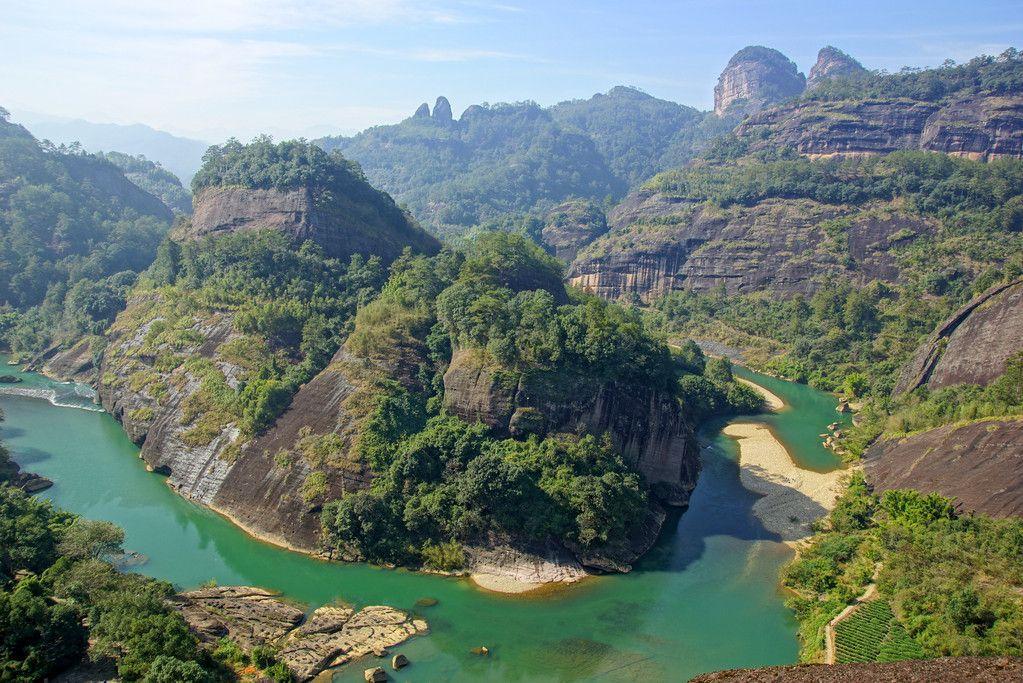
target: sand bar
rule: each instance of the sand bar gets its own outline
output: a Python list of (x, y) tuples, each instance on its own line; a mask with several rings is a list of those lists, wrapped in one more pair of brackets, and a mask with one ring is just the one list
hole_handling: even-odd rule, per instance
[(768, 530), (779, 535), (785, 543), (793, 544), (810, 536), (812, 522), (826, 515), (834, 506), (836, 500), (843, 490), (847, 469), (823, 473), (803, 469), (794, 462), (787, 451), (766, 425), (755, 423), (734, 423), (722, 430), (724, 434), (737, 440), (740, 450), (740, 480), (744, 487), (763, 496), (753, 505), (753, 512)]
[(777, 411), (783, 409), (785, 405), (784, 401), (775, 394), (758, 384), (749, 380), (738, 377), (734, 377), (736, 381), (752, 388), (763, 396), (766, 404), (769, 409), (773, 411)]

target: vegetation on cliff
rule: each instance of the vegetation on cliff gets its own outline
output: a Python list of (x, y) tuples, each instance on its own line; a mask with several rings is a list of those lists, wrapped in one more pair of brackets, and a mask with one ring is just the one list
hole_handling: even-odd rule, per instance
[(879, 598), (890, 606), (897, 631), (904, 631), (917, 647), (895, 646), (885, 641), (893, 626), (874, 632), (878, 642), (864, 642), (862, 650), (880, 662), (907, 656), (1023, 655), (1023, 521), (1014, 518), (998, 520), (981, 515), (958, 515), (949, 499), (909, 490), (890, 490), (879, 497), (870, 493), (859, 474), (855, 476), (848, 492), (844, 494), (814, 540), (787, 569), (783, 582), (797, 594), (788, 601), (799, 617), (803, 660), (819, 660), (824, 641), (824, 626), (865, 590), (875, 575)]
[[(457, 569), (465, 559), (460, 545), (484, 543), (491, 537), (541, 542), (553, 539), (582, 552), (595, 554), (627, 544), (631, 527), (642, 521), (647, 505), (647, 487), (607, 438), (548, 432), (529, 424), (528, 409), (519, 417), (526, 438), (508, 438), (482, 424), (471, 424), (444, 409), (444, 374), (453, 350), (481, 354), (483, 366), (501, 381), (517, 383), (523, 372), (533, 377), (532, 388), (552, 393), (548, 400), (561, 404), (565, 385), (586, 392), (610, 383), (644, 386), (690, 401), (696, 414), (758, 409), (760, 397), (734, 383), (716, 364), (705, 378), (702, 354), (690, 345), (674, 360), (664, 341), (649, 334), (638, 312), (564, 291), (557, 262), (524, 237), (502, 233), (482, 235), (466, 258), (447, 251), (436, 257), (411, 257), (397, 261), (379, 299), (360, 310), (347, 348), (359, 355), (413, 369), (404, 385), (383, 380), (358, 444), (358, 454), (376, 475), (370, 490), (351, 493), (323, 507), (324, 543), (345, 556), (395, 563), (420, 563), (440, 569)], [(721, 400), (711, 406), (709, 393)]]
[(171, 213), (160, 200), (131, 184), (116, 166), (99, 157), (86, 154), (77, 147), (56, 147), (36, 141), (24, 128), (8, 121), (8, 113), (0, 108), (0, 343), (22, 352), (39, 352), (55, 339), (72, 339), (104, 329), (124, 304), (124, 297), (136, 274), (148, 266), (171, 221)]

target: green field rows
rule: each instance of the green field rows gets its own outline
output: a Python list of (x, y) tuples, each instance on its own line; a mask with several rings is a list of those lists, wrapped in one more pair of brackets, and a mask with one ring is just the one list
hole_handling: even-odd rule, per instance
[(837, 663), (888, 661), (894, 661), (924, 657), (924, 653), (918, 643), (912, 639), (895, 617), (888, 602), (884, 600), (876, 600), (862, 606), (849, 617), (836, 626), (836, 659)]

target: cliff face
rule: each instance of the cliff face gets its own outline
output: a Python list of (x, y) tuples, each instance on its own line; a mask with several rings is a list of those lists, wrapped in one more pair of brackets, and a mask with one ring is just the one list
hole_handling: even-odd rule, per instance
[(577, 376), (550, 376), (539, 373), (509, 373), (490, 367), (480, 353), (465, 350), (456, 352), (444, 376), (445, 408), (467, 420), (484, 422), (500, 434), (519, 436), (530, 434), (571, 433), (609, 434), (628, 462), (643, 475), (659, 499), (671, 505), (685, 505), (696, 481), (699, 465), (699, 456), (692, 429), (675, 398), (643, 387), (614, 384), (601, 385), (590, 378)]
[(806, 90), (811, 91), (828, 79), (843, 78), (855, 78), (867, 73), (866, 69), (856, 60), (844, 52), (831, 46), (827, 46), (819, 51), (817, 61), (811, 69), (806, 84)]
[(566, 263), (571, 263), (580, 250), (608, 231), (607, 219), (600, 207), (591, 202), (578, 200), (563, 203), (548, 212), (542, 232), (542, 239), (545, 245), (554, 250), (555, 256)]
[(916, 353), (903, 372), (893, 393), (900, 394), (925, 385), (932, 389), (958, 384), (978, 384), (985, 385), (1004, 373), (1008, 358), (1020, 351), (1023, 338), (1023, 278), (993, 287), (967, 304), (938, 327)]
[[(676, 289), (707, 291), (723, 284), (728, 293), (746, 293), (768, 289), (787, 294), (814, 292), (820, 278), (829, 274), (841, 274), (863, 284), (874, 280), (897, 281), (899, 271), (889, 248), (933, 229), (928, 222), (880, 205), (873, 211), (857, 212), (846, 207), (823, 204), (808, 200), (767, 200), (753, 206), (723, 209), (687, 202), (649, 190), (641, 190), (627, 197), (610, 215), (611, 233), (580, 252), (569, 271), (569, 283), (607, 299), (635, 295), (648, 302)], [(829, 235), (826, 225), (839, 219), (845, 222), (840, 231)]]
[(194, 211), (191, 222), (179, 227), (174, 234), (175, 239), (198, 239), (232, 233), (265, 230), (273, 230), (285, 233), (297, 241), (312, 240), (321, 246), (329, 256), (346, 259), (353, 254), (378, 255), (388, 261), (397, 257), (405, 246), (411, 246), (414, 251), (433, 253), (439, 249), (439, 244), (396, 206), (391, 199), (367, 186), (363, 192), (345, 196), (319, 193), (316, 188), (307, 187), (288, 190), (235, 187), (212, 187), (200, 191), (194, 199)]
[(759, 46), (751, 46), (741, 50), (733, 56), (720, 76), (714, 91), (715, 102), (714, 113), (719, 116), (725, 115), (733, 105), (742, 107), (745, 112), (757, 111), (763, 107), (802, 94), (807, 80), (799, 73), (795, 64), (777, 50)]
[(935, 492), (954, 499), (966, 511), (983, 513), (994, 517), (1023, 516), (1023, 419), (986, 421), (960, 426), (944, 426), (901, 439), (879, 441), (868, 450), (865, 457), (865, 475), (877, 492), (899, 488), (912, 488), (926, 493)]
[(883, 154), (905, 149), (918, 149), (935, 151), (982, 160), (1004, 157), (1023, 158), (1023, 97), (977, 97), (957, 100), (943, 104), (902, 99), (877, 99), (858, 101), (801, 101), (779, 106), (754, 114), (737, 127), (736, 135), (749, 141), (752, 150), (789, 147), (810, 158), (850, 155)]

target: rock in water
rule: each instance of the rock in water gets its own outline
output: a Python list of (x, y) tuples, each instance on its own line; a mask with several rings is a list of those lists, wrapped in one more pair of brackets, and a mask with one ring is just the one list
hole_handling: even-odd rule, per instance
[(366, 669), (364, 672), (364, 680), (370, 683), (379, 683), (387, 680), (387, 673), (380, 667)]
[(749, 46), (735, 53), (722, 73), (714, 90), (715, 100), (714, 114), (723, 116), (734, 104), (747, 113), (757, 111), (768, 105), (777, 103), (801, 94), (805, 88), (806, 80), (803, 74), (799, 73), (795, 64), (779, 51), (761, 46)]
[(12, 375), (0, 375), (0, 383), (5, 384), (11, 384), (18, 383), (22, 381), (22, 379), (16, 376)]
[(407, 657), (403, 654), (396, 654), (392, 659), (392, 667), (396, 670), (400, 669), (408, 665), (409, 661)]
[[(191, 629), (208, 645), (213, 646), (223, 637), (228, 637), (247, 651), (258, 645), (269, 644), (280, 647), (279, 656), (298, 681), (309, 680), (325, 669), (342, 665), (373, 652), (383, 651), (429, 629), (426, 622), (387, 606), (371, 606), (358, 611), (348, 606), (326, 606), (317, 608), (303, 624), (304, 612), (263, 589), (247, 587), (213, 587), (181, 594), (171, 599), (172, 606), (182, 614)], [(379, 671), (383, 677), (365, 680), (387, 680), (384, 671), (377, 667), (366, 672)]]

